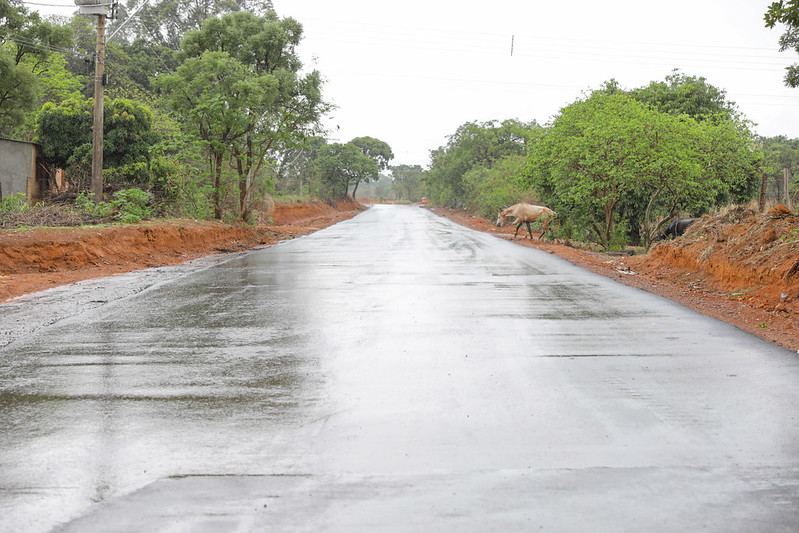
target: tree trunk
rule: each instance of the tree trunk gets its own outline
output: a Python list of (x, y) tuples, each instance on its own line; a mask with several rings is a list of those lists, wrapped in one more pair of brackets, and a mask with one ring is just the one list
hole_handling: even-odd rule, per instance
[(214, 162), (213, 195), (214, 211), (214, 215), (217, 220), (222, 218), (221, 200), (220, 198), (221, 176), (222, 172), (223, 152), (213, 152)]
[(653, 236), (656, 231), (652, 231), (652, 225), (650, 222), (652, 207), (654, 203), (660, 195), (664, 188), (663, 184), (660, 184), (654, 194), (651, 196), (646, 208), (644, 217), (642, 223), (641, 231), (642, 235), (640, 235), (643, 239), (645, 248), (648, 252)]
[(613, 221), (613, 217), (617, 200), (613, 200), (606, 203), (604, 209), (606, 218), (603, 238), (604, 242), (602, 243), (605, 249), (609, 249), (614, 226)]
[(250, 172), (244, 172), (239, 159), (238, 163), (239, 185), (239, 196), (240, 216), (242, 220), (246, 220), (249, 215), (249, 195), (250, 189), (249, 185), (250, 179)]
[(764, 171), (761, 176), (761, 180), (759, 202), (759, 211), (762, 212), (765, 210), (766, 200), (766, 196), (768, 181), (768, 176)]

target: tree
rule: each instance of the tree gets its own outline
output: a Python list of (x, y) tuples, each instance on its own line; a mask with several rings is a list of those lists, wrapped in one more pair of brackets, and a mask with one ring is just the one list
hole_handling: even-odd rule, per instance
[(39, 96), (43, 91), (37, 79), (46, 75), (53, 49), (68, 47), (71, 41), (69, 30), (41, 20), (38, 13), (30, 13), (23, 7), (13, 5), (7, 0), (0, 0), (0, 133), (6, 135), (25, 122), (26, 118), (36, 108)]
[(13, 59), (2, 50), (0, 50), (0, 132), (7, 132), (24, 122), (26, 116), (33, 108), (37, 101), (38, 89), (35, 76), (29, 70), (14, 63)]
[(54, 103), (45, 104), (39, 115), (38, 128), (38, 139), (42, 146), (42, 153), (45, 163), (54, 168), (66, 169), (69, 165), (71, 159), (79, 147), (92, 141), (92, 115), (93, 109), (91, 101), (81, 96), (77, 96), (66, 100), (58, 104)]
[[(780, 52), (790, 49), (799, 52), (799, 0), (779, 0), (772, 3), (765, 14), (765, 26), (772, 29), (779, 23), (784, 24), (786, 28), (779, 40)], [(795, 87), (799, 86), (799, 64), (794, 64), (786, 68), (786, 74), (784, 80), (786, 86)]]
[(130, 43), (120, 42), (120, 49), (125, 58), (124, 62), (120, 60), (120, 53), (111, 53), (115, 66), (120, 65), (116, 68), (121, 68), (121, 72), (112, 77), (116, 78), (121, 76), (129, 80), (143, 91), (149, 93), (154, 91), (153, 81), (158, 75), (171, 73), (177, 69), (180, 64), (179, 53), (171, 48), (161, 45), (152, 44), (147, 39), (139, 38)]
[(527, 124), (514, 120), (508, 120), (501, 122), (491, 121), (480, 124), (472, 122), (461, 125), (454, 134), (448, 137), (447, 145), (431, 151), (431, 167), (425, 178), (427, 193), (435, 203), (455, 207), (464, 206), (468, 199), (464, 186), (463, 177), (470, 169), (480, 166), (487, 168), (507, 156), (525, 154), (529, 143), (533, 137), (538, 125), (534, 122)]
[(221, 192), (224, 156), (231, 152), (231, 146), (251, 128), (250, 110), (261, 105), (262, 100), (270, 98), (274, 88), (269, 79), (253, 78), (244, 66), (225, 52), (204, 52), (200, 57), (188, 59), (179, 67), (174, 75), (160, 76), (158, 83), (168, 96), (166, 101), (172, 109), (184, 116), (196, 136), (202, 140), (211, 158), (212, 170), (214, 214), (216, 218), (222, 218)]
[(641, 186), (629, 191), (622, 204), (623, 210), (631, 232), (637, 232), (644, 247), (648, 248), (665, 224), (674, 217), (677, 211), (685, 208), (705, 184), (703, 178), (710, 178), (709, 174), (703, 174), (700, 157), (702, 130), (695, 120), (685, 115), (677, 116), (653, 111), (644, 115), (645, 125), (641, 146), (643, 163), (640, 168)]
[(343, 198), (347, 196), (351, 187), (362, 181), (368, 181), (377, 179), (379, 172), (378, 164), (376, 160), (363, 154), (359, 147), (350, 142), (345, 144), (335, 143), (327, 144), (320, 148), (315, 164), (321, 181), (324, 185), (323, 197), (332, 198)]
[(797, 176), (799, 176), (799, 139), (789, 139), (784, 136), (760, 139), (765, 153), (765, 166), (764, 170), (767, 174), (767, 180), (769, 191), (768, 195), (772, 198), (785, 198), (784, 183), (784, 169), (788, 169), (789, 174), (793, 177), (793, 187), (789, 184), (790, 189), (797, 190)]
[(420, 199), (422, 194), (422, 182), (424, 171), (420, 165), (397, 165), (391, 167), (393, 179), (393, 188), (397, 191), (399, 199), (404, 199), (410, 202), (416, 201)]
[[(130, 41), (144, 39), (156, 46), (179, 50), (181, 41), (187, 32), (200, 29), (204, 21), (212, 17), (217, 17), (234, 12), (247, 12), (260, 15), (275, 11), (271, 0), (216, 0), (212, 2), (205, 0), (152, 0), (139, 10), (133, 20), (120, 31), (120, 38)], [(130, 15), (144, 0), (129, 0), (120, 10), (120, 16), (111, 30), (127, 21)]]
[(601, 90), (564, 108), (531, 151), (524, 179), (566, 222), (570, 231), (580, 232), (583, 227), (591, 228), (594, 238), (606, 248), (637, 234), (646, 247), (669, 218), (684, 209), (698, 215), (711, 206), (733, 200), (740, 201), (750, 198), (756, 185), (760, 156), (746, 121), (734, 120), (725, 115), (704, 116), (700, 122), (684, 114), (678, 116), (647, 107), (623, 92)]
[[(148, 184), (150, 177), (151, 148), (159, 142), (160, 136), (152, 131), (152, 112), (141, 104), (123, 99), (106, 99), (104, 103), (105, 163), (104, 173), (109, 175), (108, 183), (123, 183)], [(83, 169), (87, 174), (90, 169), (91, 161), (93, 105), (89, 99), (78, 96), (64, 101), (59, 104), (49, 103), (44, 105), (38, 120), (38, 140), (42, 145), (42, 151), (45, 162), (55, 168), (72, 169), (73, 181), (81, 181), (75, 177)]]
[(380, 170), (387, 170), (389, 167), (389, 163), (394, 156), (389, 145), (385, 142), (372, 137), (365, 136), (352, 139), (350, 142), (361, 149), (362, 153), (376, 161)]
[(36, 74), (41, 68), (45, 68), (46, 62), (54, 50), (67, 50), (71, 43), (71, 33), (69, 29), (43, 20), (37, 12), (28, 12), (26, 8), (12, 5), (8, 0), (0, 0), (0, 39), (9, 52), (14, 63), (18, 65), (26, 58), (30, 59), (32, 64), (31, 71)]
[(314, 182), (317, 177), (315, 172), (314, 163), (320, 149), (327, 143), (322, 136), (310, 136), (302, 144), (294, 145), (285, 145), (278, 151), (275, 169), (275, 190), (279, 192), (294, 192), (303, 197), (319, 184)]
[(597, 241), (608, 249), (613, 238), (618, 206), (629, 190), (638, 186), (641, 179), (641, 157), (639, 146), (646, 133), (646, 109), (627, 95), (597, 92), (583, 101), (579, 101), (564, 108), (532, 150), (527, 175), (527, 183), (535, 188), (554, 210), (574, 223), (578, 222), (591, 228)]
[[(389, 162), (394, 157), (389, 144), (372, 137), (357, 137), (350, 141), (351, 144), (359, 148), (362, 154), (372, 159), (376, 162), (378, 170), (387, 170)], [(352, 195), (354, 198), (361, 180), (356, 180)], [(366, 179), (378, 179), (380, 175)]]
[(107, 169), (115, 169), (116, 180), (141, 184), (147, 184), (150, 178), (149, 169), (151, 150), (160, 140), (160, 136), (153, 131), (153, 114), (149, 108), (137, 102), (120, 98), (112, 99), (105, 107), (104, 114), (104, 162)]
[(526, 158), (521, 155), (509, 155), (489, 167), (478, 166), (468, 171), (463, 178), (468, 208), (476, 214), (486, 217), (496, 216), (498, 211), (513, 204), (523, 201), (530, 203), (535, 203), (534, 194), (528, 187), (521, 183), (519, 179), (526, 165)]
[(183, 41), (183, 54), (190, 59), (212, 51), (227, 53), (263, 88), (261, 99), (250, 101), (246, 116), (249, 123), (240, 136), (231, 139), (231, 153), (235, 160), (234, 167), (238, 177), (240, 216), (246, 219), (249, 213), (249, 196), (265, 165), (277, 163), (277, 152), (288, 146), (302, 144), (304, 139), (320, 131), (321, 116), (329, 110), (329, 105), (322, 100), (321, 91), (322, 80), (317, 70), (305, 75), (300, 74), (302, 64), (295, 50), (302, 37), (302, 26), (292, 18), (279, 19), (273, 11), (259, 18), (251, 13), (236, 12), (225, 16), (206, 20), (201, 30), (189, 32)]

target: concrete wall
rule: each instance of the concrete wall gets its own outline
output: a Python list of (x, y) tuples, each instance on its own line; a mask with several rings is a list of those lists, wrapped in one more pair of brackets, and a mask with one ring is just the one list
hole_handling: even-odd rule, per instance
[(38, 145), (29, 142), (4, 139), (0, 139), (0, 193), (4, 197), (19, 193), (23, 193), (27, 195), (29, 202), (35, 201), (40, 195), (39, 184), (37, 178), (37, 163)]

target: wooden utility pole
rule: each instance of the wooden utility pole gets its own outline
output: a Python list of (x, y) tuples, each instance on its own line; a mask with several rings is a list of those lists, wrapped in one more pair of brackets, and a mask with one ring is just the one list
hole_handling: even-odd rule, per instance
[(104, 79), (105, 41), (106, 15), (100, 13), (97, 17), (97, 31), (95, 61), (94, 96), (93, 137), (91, 187), (94, 197), (94, 202), (103, 202), (103, 162), (104, 92)]

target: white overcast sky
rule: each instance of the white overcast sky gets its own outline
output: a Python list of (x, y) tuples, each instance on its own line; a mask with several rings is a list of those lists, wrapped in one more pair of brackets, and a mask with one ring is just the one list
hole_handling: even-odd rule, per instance
[[(728, 99), (737, 103), (741, 112), (756, 124), (755, 131), (762, 136), (784, 135), (799, 139), (799, 90), (783, 87), (784, 67), (799, 60), (795, 52), (778, 52), (778, 41), (783, 28), (766, 29), (762, 18), (772, 0), (673, 0), (667, 3), (636, 0), (572, 0), (568, 1), (510, 0), (408, 0), (388, 2), (369, 0), (272, 0), (278, 16), (295, 18), (304, 25), (304, 37), (299, 50), (308, 69), (317, 68), (326, 80), (325, 94), (337, 107), (326, 123), (334, 140), (344, 143), (358, 136), (373, 136), (389, 143), (396, 157), (392, 163), (429, 165), (429, 151), (445, 144), (448, 137), (464, 122), (512, 119), (548, 123), (560, 109), (613, 77), (627, 90), (663, 79), (675, 68), (688, 75), (703, 76), (713, 85), (726, 91)], [(69, 16), (69, 7), (55, 11)]]

